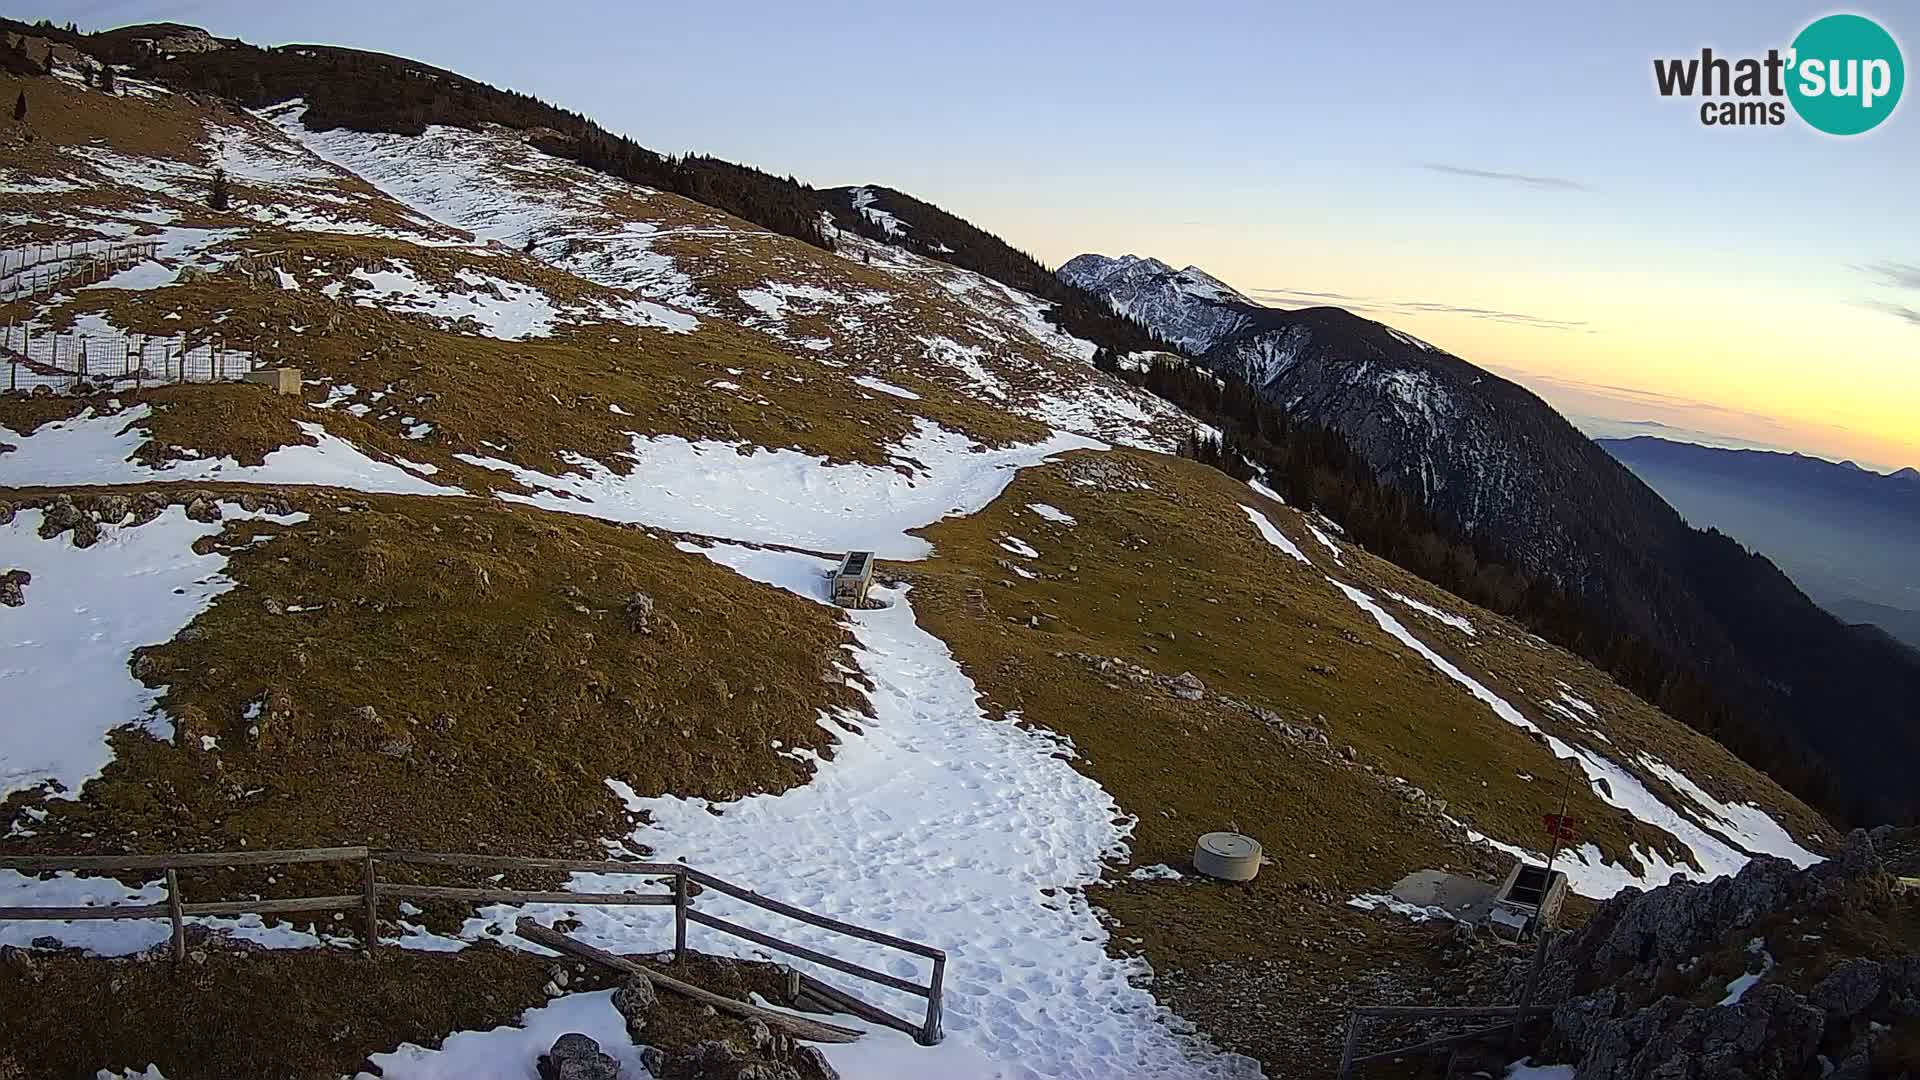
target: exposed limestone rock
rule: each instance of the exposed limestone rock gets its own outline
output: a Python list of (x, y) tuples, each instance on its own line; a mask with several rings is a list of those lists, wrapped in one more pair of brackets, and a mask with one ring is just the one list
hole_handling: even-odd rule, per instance
[(647, 1025), (649, 1016), (658, 1003), (657, 993), (650, 980), (636, 978), (628, 981), (612, 995), (612, 1004), (623, 1017), (629, 1033), (638, 1043)]
[[(1727, 1004), (1697, 1005), (1674, 995), (1674, 980), (1695, 968), (1700, 958), (1725, 950), (1786, 916), (1813, 925), (1827, 912), (1891, 903), (1894, 895), (1868, 833), (1856, 831), (1836, 858), (1803, 871), (1776, 857), (1758, 856), (1737, 875), (1705, 883), (1680, 881), (1646, 892), (1629, 888), (1602, 905), (1585, 927), (1551, 946), (1544, 999), (1564, 998), (1556, 1010), (1543, 1061), (1573, 1061), (1582, 1080), (1696, 1080), (1734, 1076), (1752, 1080), (1792, 1080), (1812, 1076), (1869, 1076), (1873, 1041), (1890, 1023), (1920, 1020), (1920, 954), (1893, 958), (1849, 958), (1838, 963), (1804, 997), (1782, 981), (1761, 981)], [(1717, 979), (1690, 992), (1695, 1001), (1722, 991)]]
[(598, 1043), (588, 1036), (580, 1033), (568, 1033), (559, 1037), (547, 1053), (539, 1057), (535, 1067), (540, 1080), (620, 1080), (620, 1067), (616, 1060), (601, 1051)]

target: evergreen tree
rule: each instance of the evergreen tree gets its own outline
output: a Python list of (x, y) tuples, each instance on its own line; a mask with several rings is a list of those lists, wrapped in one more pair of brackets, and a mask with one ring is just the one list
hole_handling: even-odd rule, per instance
[(224, 169), (216, 169), (213, 175), (210, 193), (209, 204), (213, 209), (223, 211), (229, 209), (230, 199), (228, 180)]
[(23, 89), (18, 95), (14, 109), (14, 119), (18, 122), (24, 122), (28, 113), (28, 108), (27, 99)]

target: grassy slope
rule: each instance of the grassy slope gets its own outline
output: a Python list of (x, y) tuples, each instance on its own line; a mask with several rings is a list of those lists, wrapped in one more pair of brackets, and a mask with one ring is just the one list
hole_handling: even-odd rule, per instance
[[(0, 976), (0, 1078), (92, 1077), (102, 1063), (139, 1070), (154, 1064), (170, 1080), (232, 1080), (237, 1077), (333, 1078), (357, 1074), (371, 1054), (388, 1052), (406, 1043), (436, 1046), (442, 1033), (510, 1025), (524, 1011), (548, 1001), (541, 988), (554, 961), (485, 943), (457, 954), (386, 949), (375, 957), (339, 949), (280, 952), (211, 947), (185, 969), (162, 962), (100, 960), (67, 954), (39, 954), (30, 969)], [(750, 1060), (769, 1058), (755, 1051), (746, 1022), (707, 1014), (703, 1005), (663, 992), (647, 1026), (650, 1045), (676, 1052), (713, 1038), (730, 1044)], [(739, 1000), (783, 1000), (785, 980), (772, 965), (693, 955), (668, 972)], [(597, 969), (569, 963), (569, 988), (592, 990), (618, 985)]]
[[(484, 502), (312, 494), (296, 500), (316, 518), (263, 547), (236, 551), (230, 572), (242, 583), (198, 621), (207, 636), (154, 650), (174, 710), (222, 740), (218, 755), (125, 735), (106, 777), (54, 812), (30, 846), (65, 850), (354, 841), (555, 853), (625, 831), (602, 778), (623, 775), (641, 791), (725, 796), (792, 785), (802, 774), (767, 744), (820, 745), (817, 712), (848, 700), (818, 679), (841, 631), (819, 608), (740, 579), (640, 532)], [(1291, 964), (1321, 1007), (1349, 992), (1354, 972), (1421, 969), (1433, 980), (1454, 960), (1428, 946), (1436, 933), (1353, 913), (1340, 902), (1430, 864), (1494, 873), (1499, 861), (1387, 789), (1383, 777), (1405, 776), (1503, 840), (1534, 843), (1538, 814), (1569, 770), (1390, 638), (1322, 580), (1326, 557), (1289, 513), (1190, 461), (1117, 453), (1153, 490), (1101, 493), (1069, 484), (1070, 463), (1029, 471), (988, 511), (931, 528), (939, 558), (905, 567), (923, 623), (949, 643), (992, 705), (1073, 736), (1085, 767), (1137, 816), (1134, 862), (1184, 864), (1195, 834), (1232, 823), (1265, 840), (1276, 863), (1247, 888), (1121, 881), (1098, 895), (1121, 935), (1169, 975), (1268, 961)], [(693, 230), (661, 240), (721, 310), (692, 335), (589, 324), (531, 344), (498, 342), (322, 297), (315, 287), (368, 263), (403, 259), (430, 280), (470, 266), (574, 298), (605, 291), (522, 258), (423, 248), (398, 240), (289, 234), (249, 225), (237, 249), (288, 252), (308, 288), (290, 293), (228, 279), (141, 294), (89, 291), (54, 315), (104, 310), (120, 325), (161, 333), (217, 321), (233, 346), (297, 359), (309, 377), (356, 385), (374, 409), (364, 420), (236, 386), (149, 390), (156, 457), (187, 449), (254, 462), (314, 418), (368, 450), (440, 465), (439, 477), (484, 493), (504, 481), (452, 456), (484, 452), (550, 471), (573, 449), (618, 467), (630, 430), (733, 439), (869, 461), (908, 428), (903, 403), (856, 392), (783, 339), (728, 324), (752, 313), (736, 295), (773, 275), (847, 291), (870, 287), (902, 294), (903, 319), (877, 339), (839, 343), (826, 355), (913, 355), (913, 333), (932, 330), (970, 342), (969, 313), (936, 288), (909, 290), (899, 278), (753, 229)], [(1355, 550), (1342, 579), (1469, 614), (1483, 632), (1474, 642), (1398, 609), (1409, 627), (1556, 733), (1564, 728), (1534, 702), (1561, 678), (1604, 712), (1616, 751), (1653, 750), (1719, 795), (1756, 800), (1804, 834), (1819, 822), (1770, 784), (1572, 658)], [(115, 102), (33, 80), (38, 155), (57, 142), (105, 138), (124, 150), (185, 156), (214, 111), (189, 102)], [(1279, 737), (1247, 713), (1213, 701), (1191, 704), (1102, 675), (1062, 652), (1120, 656), (1167, 676), (1191, 670), (1211, 687), (1354, 746), (1360, 767)], [(923, 396), (910, 410), (994, 443), (1041, 434), (933, 370), (902, 359), (900, 378)], [(1173, 1003), (1225, 1033), (1249, 1006), (1297, 1022), (1257, 994), (1224, 1005), (1211, 984), (1170, 989)], [(1575, 786), (1589, 836), (1617, 859), (1631, 843), (1666, 844)], [(1262, 542), (1237, 505), (1258, 504), (1321, 565), (1310, 571)], [(674, 629), (636, 639), (616, 611), (633, 589), (649, 591)], [(633, 218), (712, 225), (719, 214), (668, 196), (634, 197)], [(0, 401), (0, 422), (21, 430), (78, 410), (80, 402)], [(1007, 532), (1039, 547), (1044, 580), (1021, 580), (997, 564)], [(287, 707), (249, 743), (241, 710), (264, 694)], [(1318, 1059), (1252, 1027), (1247, 1046), (1274, 1062)], [(735, 367), (769, 404), (706, 386)], [(1043, 522), (1022, 507), (1048, 501), (1080, 519), (1074, 528)], [(830, 319), (795, 316), (784, 331), (794, 337), (835, 334)], [(436, 425), (426, 441), (401, 439), (402, 414)], [(322, 610), (271, 616), (266, 598)], [(381, 755), (381, 743), (411, 738), (411, 757)], [(263, 882), (235, 878), (206, 885), (263, 892)], [(209, 213), (196, 224), (244, 224)]]
[[(1413, 632), (1552, 731), (1575, 737), (1515, 685), (1557, 688), (1562, 678), (1605, 715), (1614, 755), (1643, 746), (1678, 764), (1712, 792), (1763, 804), (1800, 834), (1831, 835), (1808, 809), (1720, 748), (1643, 705), (1577, 660), (1351, 546), (1337, 568), (1291, 512), (1217, 472), (1188, 461), (1129, 452), (1109, 456), (1153, 490), (1097, 490), (1072, 483), (1092, 454), (1026, 472), (985, 512), (926, 529), (939, 554), (930, 563), (888, 566), (911, 582), (922, 622), (951, 646), (991, 707), (1070, 735), (1081, 766), (1138, 817), (1132, 861), (1188, 868), (1196, 836), (1230, 826), (1262, 839), (1272, 863), (1249, 885), (1114, 879), (1094, 899), (1117, 923), (1116, 951), (1142, 953), (1163, 976), (1163, 999), (1222, 1041), (1292, 1075), (1327, 1065), (1346, 1001), (1423, 998), (1499, 964), (1498, 952), (1455, 950), (1442, 931), (1361, 914), (1343, 905), (1353, 894), (1383, 891), (1405, 873), (1432, 866), (1495, 879), (1510, 864), (1432, 813), (1395, 797), (1385, 781), (1398, 775), (1450, 803), (1446, 812), (1508, 841), (1537, 845), (1538, 819), (1568, 786), (1585, 835), (1617, 860), (1634, 844), (1670, 850), (1670, 839), (1599, 801), (1576, 772), (1380, 630), (1372, 619), (1322, 580), (1330, 572), (1379, 596), (1388, 588), (1472, 618), (1481, 636), (1473, 641), (1402, 609), (1395, 612)], [(1073, 654), (1117, 657), (1167, 677), (1191, 670), (1212, 690), (1328, 732), (1334, 754), (1280, 736), (1244, 710), (1212, 699), (1192, 703), (1091, 667)], [(1239, 506), (1256, 505), (1317, 562), (1311, 570), (1265, 543)], [(1017, 563), (1041, 576), (1027, 581), (1006, 570), (998, 540), (1012, 534), (1042, 553)], [(1077, 518), (1073, 526), (1044, 521), (1025, 506), (1043, 501)], [(1360, 764), (1337, 760), (1350, 744)]]
[[(127, 731), (114, 736), (115, 760), (75, 801), (48, 800), (32, 839), (7, 841), (8, 850), (65, 852), (309, 846), (348, 842), (435, 850), (598, 855), (601, 839), (627, 832), (626, 815), (602, 781), (620, 777), (641, 793), (733, 798), (803, 783), (811, 770), (772, 747), (832, 749), (817, 719), (823, 710), (858, 709), (859, 698), (827, 676), (845, 632), (820, 606), (757, 585), (673, 546), (670, 537), (480, 500), (346, 496), (295, 490), (290, 500), (313, 519), (295, 527), (236, 521), (221, 536), (237, 584), (172, 642), (142, 651), (137, 670), (149, 684), (167, 687), (161, 704), (178, 723), (172, 744)], [(246, 869), (208, 881), (217, 893), (313, 887), (352, 868), (313, 867), (270, 884)], [(639, 591), (655, 603), (647, 633), (630, 626), (623, 607)], [(31, 796), (15, 793), (6, 816), (18, 816)], [(202, 749), (201, 735), (218, 739), (218, 751)]]

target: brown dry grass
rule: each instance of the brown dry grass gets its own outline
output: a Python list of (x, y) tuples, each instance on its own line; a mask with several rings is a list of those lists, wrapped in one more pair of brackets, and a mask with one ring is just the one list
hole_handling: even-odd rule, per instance
[[(809, 748), (831, 756), (831, 736), (816, 723), (823, 710), (858, 709), (860, 700), (829, 672), (845, 632), (824, 608), (750, 582), (646, 532), (477, 500), (348, 496), (308, 490), (292, 497), (312, 520), (293, 526), (235, 521), (220, 538), (238, 587), (220, 597), (176, 640), (144, 651), (140, 664), (178, 728), (171, 744), (132, 731), (114, 735), (115, 761), (73, 801), (49, 800), (35, 837), (2, 842), (7, 851), (220, 850), (338, 844), (597, 857), (602, 840), (629, 832), (629, 816), (603, 782), (618, 777), (640, 793), (728, 799), (803, 783), (812, 768), (776, 748)], [(286, 894), (349, 874), (352, 868), (316, 867), (264, 883), (262, 871), (212, 875), (207, 883), (216, 893)], [(655, 600), (650, 633), (635, 632), (622, 609), (636, 591)], [(14, 818), (30, 798), (18, 793), (6, 808)]]
[[(1449, 803), (1447, 813), (1507, 841), (1544, 848), (1538, 820), (1569, 786), (1583, 836), (1618, 861), (1633, 844), (1667, 850), (1672, 839), (1602, 803), (1577, 772), (1407, 649), (1323, 580), (1329, 573), (1383, 598), (1389, 588), (1471, 617), (1482, 636), (1476, 643), (1402, 608), (1395, 612), (1417, 635), (1552, 730), (1544, 709), (1484, 667), (1544, 687), (1557, 672), (1606, 715), (1633, 715), (1632, 730), (1679, 729), (1567, 655), (1509, 642), (1521, 632), (1349, 546), (1337, 567), (1291, 512), (1213, 470), (1184, 460), (1127, 452), (1078, 456), (1021, 474), (1003, 497), (980, 514), (924, 529), (938, 553), (930, 562), (886, 568), (908, 579), (921, 623), (950, 645), (994, 712), (1018, 711), (1024, 720), (1071, 736), (1082, 768), (1139, 819), (1131, 846), (1134, 864), (1166, 863), (1186, 872), (1197, 835), (1230, 826), (1261, 839), (1272, 862), (1253, 883), (1112, 881), (1093, 898), (1117, 923), (1115, 950), (1142, 953), (1166, 978), (1167, 1002), (1227, 1044), (1254, 1054), (1285, 1076), (1328, 1065), (1346, 1001), (1378, 1002), (1454, 981), (1461, 959), (1445, 950), (1446, 931), (1346, 909), (1350, 895), (1384, 891), (1405, 873), (1432, 866), (1497, 880), (1510, 862), (1437, 818), (1391, 796), (1384, 779), (1401, 776)], [(1057, 653), (1118, 657), (1168, 676), (1191, 670), (1214, 690), (1328, 732), (1335, 748), (1352, 745), (1362, 766), (1349, 766), (1274, 734), (1245, 712), (1213, 700), (1187, 703)], [(1110, 491), (1074, 486), (1075, 457), (1130, 467), (1152, 490)], [(1722, 774), (1799, 823), (1813, 816), (1768, 781), (1736, 763)], [(1255, 505), (1317, 562), (1309, 569), (1265, 543), (1239, 506)], [(1688, 732), (1657, 744), (1682, 769), (1724, 767), (1724, 751), (1696, 759)], [(1000, 565), (1004, 536), (1020, 536), (1042, 554), (1014, 561), (1040, 578), (1024, 580)], [(1078, 519), (1073, 526), (1045, 521), (1025, 506), (1044, 501)]]
[[(0, 1076), (92, 1078), (98, 1069), (157, 1066), (169, 1080), (232, 1080), (237, 1077), (332, 1078), (359, 1073), (369, 1057), (407, 1043), (434, 1048), (449, 1034), (513, 1024), (523, 1012), (548, 1001), (541, 989), (553, 960), (484, 943), (457, 954), (385, 949), (375, 956), (336, 948), (281, 951), (207, 947), (202, 961), (181, 966), (151, 956), (109, 961), (67, 953), (37, 955), (31, 973), (0, 971)], [(749, 1052), (751, 1040), (744, 1021), (705, 1015), (702, 1005), (663, 991), (647, 1025), (649, 1044), (672, 1052), (715, 1038)], [(664, 971), (742, 1001), (754, 993), (777, 1000), (783, 981), (773, 966), (694, 955)], [(597, 969), (568, 964), (570, 990), (618, 985)]]

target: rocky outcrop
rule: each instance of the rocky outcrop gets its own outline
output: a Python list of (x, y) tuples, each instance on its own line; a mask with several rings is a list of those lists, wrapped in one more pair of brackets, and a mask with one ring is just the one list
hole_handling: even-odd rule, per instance
[(658, 994), (649, 979), (630, 979), (612, 995), (612, 1003), (623, 1018), (630, 1035), (636, 1042), (641, 1042), (651, 1013), (658, 1006)]
[(12, 569), (0, 574), (0, 606), (19, 607), (25, 604), (24, 588), (31, 582), (30, 572), (19, 569)]
[(185, 492), (148, 490), (134, 494), (108, 493), (81, 497), (65, 493), (14, 503), (0, 503), (0, 524), (10, 524), (19, 511), (39, 509), (43, 512), (37, 533), (44, 539), (54, 539), (67, 534), (75, 548), (87, 548), (101, 540), (103, 527), (137, 527), (157, 519), (169, 506), (182, 505), (188, 517), (207, 524), (223, 521), (223, 502), (238, 501), (243, 510), (285, 516), (294, 512), (287, 499), (276, 493), (245, 493), (236, 498), (220, 496), (204, 490)]
[(1836, 858), (1803, 871), (1776, 857), (1758, 856), (1738, 875), (1706, 883), (1678, 882), (1646, 892), (1630, 888), (1603, 905), (1583, 929), (1556, 941), (1549, 953), (1546, 1000), (1562, 994), (1542, 1061), (1573, 1061), (1582, 1080), (1798, 1080), (1803, 1077), (1873, 1075), (1875, 1049), (1897, 1026), (1920, 1026), (1920, 956), (1824, 958), (1825, 974), (1803, 994), (1767, 959), (1763, 978), (1726, 984), (1702, 958), (1733, 951), (1764, 952), (1767, 927), (1792, 926), (1799, 942), (1824, 940), (1819, 929), (1829, 919), (1910, 918), (1864, 831), (1855, 831)]
[(541, 1056), (536, 1063), (536, 1070), (540, 1080), (620, 1080), (621, 1070), (618, 1061), (601, 1051), (597, 1042), (588, 1036), (580, 1033), (568, 1033), (559, 1037), (547, 1054)]
[(785, 1054), (781, 1060), (755, 1060), (727, 1043), (715, 1040), (700, 1043), (690, 1049), (674, 1052), (648, 1047), (641, 1049), (641, 1060), (652, 1075), (660, 1080), (839, 1080), (838, 1074), (816, 1048), (801, 1046)]

